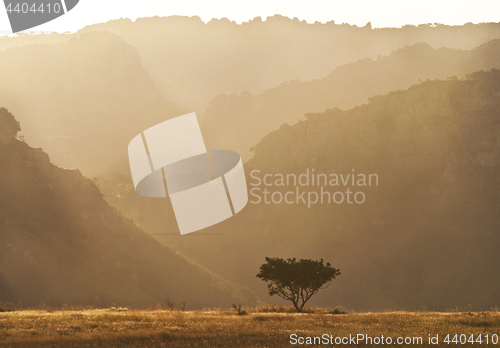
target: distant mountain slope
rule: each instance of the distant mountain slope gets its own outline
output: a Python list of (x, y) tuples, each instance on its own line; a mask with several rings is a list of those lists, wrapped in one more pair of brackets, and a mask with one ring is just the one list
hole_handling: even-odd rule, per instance
[(219, 94), (239, 93), (246, 91), (256, 93), (294, 79), (305, 81), (321, 78), (337, 67), (364, 58), (375, 58), (407, 45), (425, 42), (435, 48), (446, 47), (458, 49), (470, 49), (491, 40), (500, 38), (500, 23), (467, 24), (460, 26), (453, 26), (424, 24), (414, 27), (372, 29), (370, 24), (360, 27), (331, 22), (309, 24), (277, 15), (263, 20), (259, 17), (247, 22), (237, 24), (227, 19), (213, 19), (205, 24), (200, 18), (175, 16), (167, 17), (140, 18), (133, 22), (128, 19), (121, 19), (85, 27), (76, 34), (24, 35), (12, 38), (0, 38), (0, 51), (10, 47), (34, 43), (47, 43), (64, 42), (75, 36), (94, 31), (108, 31), (116, 34), (138, 49), (143, 62), (163, 96), (194, 108), (199, 112), (203, 112), (214, 97)]
[(174, 302), (179, 309), (181, 302), (186, 302), (188, 308), (199, 308), (217, 306), (229, 307), (233, 302), (255, 304), (253, 295), (212, 274), (173, 250), (161, 244), (137, 228), (132, 221), (125, 218), (105, 202), (98, 188), (77, 170), (66, 170), (50, 164), (48, 155), (40, 149), (33, 148), (15, 138), (20, 126), (6, 109), (0, 107), (0, 302), (22, 303), (25, 307), (44, 304), (54, 306), (68, 305), (127, 306), (149, 306), (159, 304), (166, 305), (167, 301)]
[(0, 52), (0, 101), (9, 108), (23, 124), (23, 134), (28, 142), (36, 146), (41, 146), (51, 154), (54, 163), (67, 167), (80, 168), (86, 175), (94, 175), (114, 166), (115, 162), (127, 159), (126, 149), (130, 139), (144, 129), (170, 118), (181, 114), (185, 111), (161, 96), (142, 63), (137, 50), (116, 35), (105, 32), (94, 32), (71, 39), (68, 43), (28, 45)]
[(0, 51), (4, 51), (16, 47), (20, 47), (25, 45), (36, 44), (48, 44), (61, 43), (69, 41), (73, 36), (67, 33), (61, 34), (55, 32), (48, 34), (49, 33), (37, 34), (18, 33), (14, 36), (0, 36)]
[[(456, 308), (464, 309), (470, 304), (475, 309), (489, 309), (500, 304), (500, 255), (498, 251), (500, 238), (500, 70), (477, 72), (462, 80), (428, 81), (404, 90), (373, 98), (368, 104), (345, 111), (335, 109), (312, 115), (292, 126), (284, 126), (268, 135), (256, 146), (254, 158), (245, 165), (249, 189), (259, 188), (260, 192), (253, 191), (264, 201), (264, 188), (271, 192), (294, 192), (287, 198), (296, 204), (251, 203), (232, 219), (203, 231), (218, 237), (206, 238), (202, 246), (194, 239), (182, 239), (178, 245), (196, 259), (229, 279), (245, 284), (265, 297), (266, 286), (254, 276), (266, 257), (323, 258), (342, 270), (342, 274), (328, 290), (319, 293), (310, 304), (334, 306), (340, 304), (349, 308), (372, 309), (402, 308), (415, 309), (427, 308), (441, 310)], [(328, 175), (378, 174), (378, 185), (364, 186), (352, 185), (350, 175), (345, 185), (323, 187), (330, 194), (339, 191), (364, 192), (366, 200), (363, 204), (335, 203), (314, 204), (309, 207), (296, 197), (296, 192), (321, 192), (318, 186), (296, 186), (276, 186), (273, 177), (265, 179), (271, 186), (260, 183), (250, 175), (254, 169), (261, 171), (253, 174), (262, 180), (265, 174), (301, 175), (308, 171)], [(256, 202), (257, 198), (251, 194), (251, 201)]]
[(117, 34), (138, 49), (145, 65), (163, 96), (194, 107), (201, 112), (217, 94), (239, 93), (243, 91), (254, 93), (276, 86), (286, 81), (297, 79), (306, 81), (323, 77), (339, 65), (350, 63), (362, 58), (374, 58), (378, 55), (385, 55), (398, 48), (424, 41), (435, 48), (444, 47), (470, 49), (493, 39), (500, 38), (500, 23), (467, 24), (462, 26), (426, 25), (397, 28), (371, 29), (371, 24), (361, 27), (331, 22), (310, 24), (278, 15), (264, 20), (259, 17), (239, 25), (227, 19), (213, 19), (206, 24), (198, 17), (183, 17), (179, 16), (142, 18), (132, 22), (126, 18), (84, 28), (80, 32), (104, 30)]
[(213, 100), (206, 112), (203, 124), (204, 132), (209, 148), (235, 149), (247, 159), (251, 156), (250, 149), (268, 133), (278, 128), (284, 123), (293, 124), (302, 119), (306, 113), (323, 111), (328, 108), (338, 107), (342, 109), (348, 109), (368, 101), (369, 97), (395, 90), (407, 88), (414, 84), (427, 79), (443, 79), (455, 76), (461, 77), (474, 71), (495, 68), (500, 68), (500, 40), (494, 40), (471, 50), (461, 50), (442, 48), (437, 50), (424, 43), (396, 50), (389, 56), (374, 60), (366, 59), (339, 67), (322, 79), (306, 82), (291, 82), (255, 95), (246, 94), (238, 95), (220, 95)]

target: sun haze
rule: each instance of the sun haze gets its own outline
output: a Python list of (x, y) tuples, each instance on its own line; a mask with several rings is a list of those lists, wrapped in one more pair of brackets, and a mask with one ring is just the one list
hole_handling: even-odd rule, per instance
[[(296, 17), (309, 23), (334, 21), (338, 23), (348, 23), (352, 25), (363, 26), (370, 21), (373, 28), (392, 27), (400, 27), (407, 24), (416, 25), (424, 23), (438, 23), (450, 25), (460, 25), (465, 23), (498, 22), (496, 15), (500, 10), (500, 2), (492, 0), (469, 1), (471, 0), (443, 1), (438, 2), (429, 0), (413, 1), (382, 0), (376, 2), (363, 0), (345, 1), (320, 0), (298, 1), (273, 0), (269, 1), (258, 0), (254, 1), (202, 0), (188, 0), (180, 2), (168, 2), (152, 0), (144, 0), (140, 2), (128, 0), (116, 1), (81, 0), (77, 9), (58, 19), (29, 30), (37, 32), (55, 32), (76, 31), (85, 26), (114, 19), (127, 18), (134, 20), (141, 17), (183, 15), (181, 16), (199, 16), (205, 23), (214, 18), (226, 18), (241, 23), (257, 17), (265, 18), (278, 14), (292, 18)], [(6, 11), (0, 10), (0, 31), (7, 32), (9, 28)]]

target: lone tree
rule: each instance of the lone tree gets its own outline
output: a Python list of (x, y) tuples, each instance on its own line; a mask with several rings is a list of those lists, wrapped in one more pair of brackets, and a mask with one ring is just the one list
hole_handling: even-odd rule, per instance
[(298, 312), (302, 312), (303, 307), (308, 300), (321, 289), (326, 288), (330, 283), (334, 279), (340, 274), (340, 270), (334, 268), (328, 263), (324, 264), (323, 259), (316, 261), (308, 259), (302, 259), (297, 262), (295, 258), (286, 260), (279, 258), (270, 258), (266, 257), (266, 263), (260, 267), (260, 272), (257, 277), (266, 282), (271, 296), (276, 295), (291, 301)]

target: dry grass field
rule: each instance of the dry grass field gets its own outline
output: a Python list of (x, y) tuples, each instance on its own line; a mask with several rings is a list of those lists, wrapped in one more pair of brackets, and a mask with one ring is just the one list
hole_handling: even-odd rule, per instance
[[(235, 311), (225, 310), (188, 311), (156, 309), (148, 310), (131, 310), (123, 308), (75, 310), (21, 310), (0, 313), (0, 347), (205, 347), (293, 347), (300, 346), (349, 347), (396, 346), (400, 347), (421, 346), (454, 346), (499, 347), (490, 340), (500, 333), (500, 312), (469, 312), (449, 313), (427, 312), (395, 312), (332, 314), (319, 310), (304, 314), (267, 312), (250, 309), (240, 315)], [(330, 336), (339, 338), (364, 334), (379, 338), (422, 337), (422, 344), (382, 344), (362, 342), (341, 344), (290, 344), (290, 336), (294, 333), (299, 337)], [(456, 333), (469, 340), (473, 334), (474, 344), (446, 344), (443, 340), (450, 333), (450, 341)], [(434, 337), (439, 334), (439, 345), (428, 344), (429, 334)], [(480, 334), (482, 343), (476, 341)]]

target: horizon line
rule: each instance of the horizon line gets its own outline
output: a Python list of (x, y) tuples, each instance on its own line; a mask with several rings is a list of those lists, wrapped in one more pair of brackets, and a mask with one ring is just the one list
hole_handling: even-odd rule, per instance
[(0, 30), (0, 38), (6, 36), (13, 37), (23, 35), (30, 35), (51, 34), (55, 33), (62, 34), (74, 34), (88, 27), (105, 24), (112, 22), (127, 20), (134, 23), (140, 20), (155, 19), (169, 19), (176, 18), (197, 19), (206, 25), (213, 21), (220, 21), (227, 22), (234, 25), (241, 26), (255, 21), (263, 23), (267, 22), (275, 17), (302, 24), (311, 25), (326, 25), (347, 26), (357, 28), (365, 28), (369, 26), (371, 30), (394, 29), (402, 29), (406, 27), (412, 27), (417, 28), (421, 26), (429, 26), (433, 28), (436, 28), (440, 26), (449, 27), (459, 27), (467, 25), (500, 24), (500, 22), (468, 22), (461, 24), (448, 24), (437, 22), (432, 23), (406, 24), (401, 26), (373, 27), (370, 20), (363, 26), (347, 23), (346, 22), (338, 23), (334, 20), (322, 22), (321, 21), (309, 22), (306, 20), (301, 20), (296, 17), (293, 18), (279, 14), (275, 14), (272, 16), (267, 16), (264, 20), (261, 16), (257, 16), (252, 19), (239, 23), (235, 20), (232, 20), (227, 17), (222, 17), (218, 18), (214, 17), (207, 21), (205, 21), (198, 15), (179, 15), (159, 16), (139, 17), (135, 18), (123, 17), (116, 19), (110, 19), (105, 22), (98, 22), (85, 25), (77, 30), (75, 31), (62, 31), (52, 30), (34, 31), (33, 28), (22, 31), (16, 33), (12, 33), (12, 30)]

